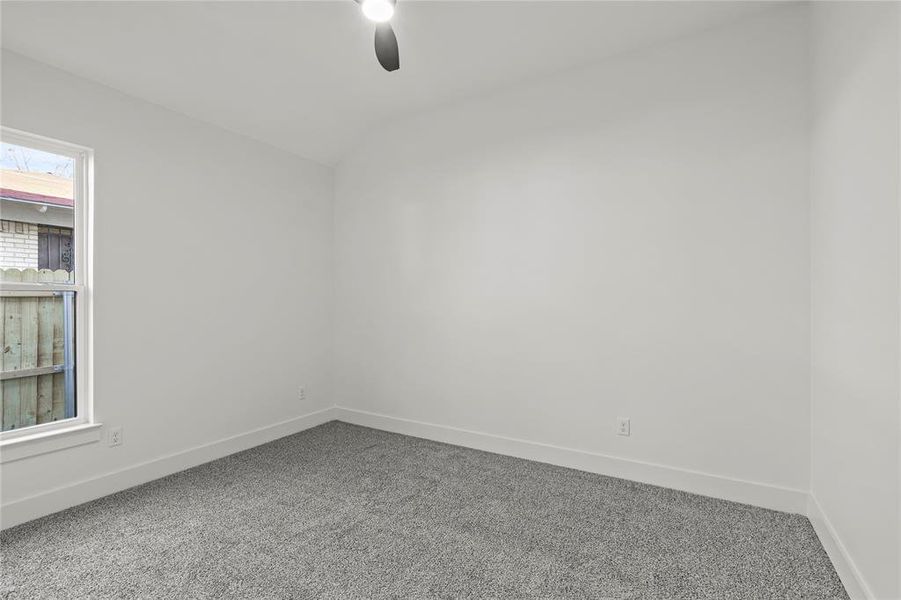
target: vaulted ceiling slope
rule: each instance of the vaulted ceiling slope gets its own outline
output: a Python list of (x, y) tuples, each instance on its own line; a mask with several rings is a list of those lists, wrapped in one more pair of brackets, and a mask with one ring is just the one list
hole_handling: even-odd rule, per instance
[(182, 113), (325, 164), (335, 164), (363, 133), (390, 120), (559, 71), (596, 62), (608, 56), (711, 28), (770, 8), (777, 2), (489, 2), (400, 0), (394, 22), (401, 49), (401, 70), (388, 74), (377, 63), (372, 52), (373, 28), (352, 0), (277, 2), (24, 2), (2, 1), (2, 47)]

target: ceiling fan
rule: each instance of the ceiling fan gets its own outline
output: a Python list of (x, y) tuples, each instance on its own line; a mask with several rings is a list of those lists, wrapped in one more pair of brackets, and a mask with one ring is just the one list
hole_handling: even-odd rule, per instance
[(376, 23), (375, 40), (375, 54), (382, 67), (389, 72), (398, 70), (400, 66), (398, 45), (396, 36), (390, 24), (390, 19), (394, 16), (396, 0), (353, 0), (360, 5), (363, 13), (367, 18)]

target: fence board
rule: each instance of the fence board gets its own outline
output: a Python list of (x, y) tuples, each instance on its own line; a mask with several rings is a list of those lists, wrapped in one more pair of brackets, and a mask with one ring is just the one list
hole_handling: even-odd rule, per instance
[[(21, 350), (21, 356), (20, 369), (31, 369), (37, 367), (38, 349), (38, 298), (21, 298), (20, 302), (21, 312), (21, 332), (20, 336)], [(37, 410), (37, 397), (38, 393), (36, 377), (25, 377), (20, 382), (20, 421), (18, 427), (30, 426), (36, 424)], [(22, 271), (22, 281), (31, 283), (38, 281), (38, 272), (33, 269), (27, 269)]]
[[(5, 298), (3, 361), (2, 371), (9, 371), (21, 369), (21, 298)], [(2, 381), (4, 387), (3, 430), (11, 429), (19, 426), (20, 408), (20, 381), (14, 380)]]
[[(54, 365), (53, 359), (54, 345), (54, 338), (53, 323), (55, 316), (61, 309), (61, 302), (59, 298), (45, 298), (38, 299), (39, 326), (38, 339), (38, 366), (41, 367)], [(37, 377), (37, 424), (53, 421), (53, 375), (43, 375)]]
[[(53, 320), (48, 325), (52, 330), (53, 343), (52, 354), (52, 364), (63, 364), (65, 360), (65, 330), (62, 309), (55, 311)], [(65, 419), (66, 396), (64, 372), (46, 376), (52, 380), (52, 391), (51, 406), (52, 420)], [(56, 298), (57, 302), (62, 306), (62, 299)]]
[(62, 310), (62, 306), (61, 299), (56, 297), (42, 297), (37, 299), (38, 301), (39, 328), (38, 335), (38, 344), (37, 367), (51, 366), (57, 363), (53, 363), (54, 339), (52, 323), (56, 317), (55, 313), (57, 313)]
[(10, 268), (8, 269), (0, 269), (0, 280), (5, 281), (12, 282), (16, 282), (21, 281), (21, 271), (17, 269)]
[[(30, 369), (37, 366), (37, 338), (38, 332), (37, 303), (31, 299), (21, 299), (20, 303), (21, 307), (21, 348), (22, 346), (20, 369)], [(18, 427), (30, 426), (36, 424), (37, 410), (37, 377), (25, 377), (20, 380), (19, 392), (20, 396), (20, 414)]]

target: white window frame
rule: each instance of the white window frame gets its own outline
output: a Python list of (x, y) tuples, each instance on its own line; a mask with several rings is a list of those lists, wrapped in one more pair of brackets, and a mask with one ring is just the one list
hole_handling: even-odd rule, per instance
[[(93, 380), (92, 307), (92, 261), (93, 185), (94, 154), (90, 148), (6, 127), (0, 127), (0, 141), (64, 156), (74, 159), (74, 194), (75, 274), (74, 283), (24, 282), (0, 282), (0, 289), (7, 291), (75, 291), (75, 395), (76, 417), (0, 432), (0, 462), (7, 462), (32, 455), (99, 440), (101, 426), (94, 421), (92, 395)], [(72, 443), (61, 442), (60, 437), (68, 437)]]

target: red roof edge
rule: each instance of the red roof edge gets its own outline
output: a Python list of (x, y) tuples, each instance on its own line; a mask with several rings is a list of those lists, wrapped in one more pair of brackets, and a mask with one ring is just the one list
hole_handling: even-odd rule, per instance
[(0, 196), (4, 199), (16, 200), (60, 206), (69, 207), (74, 207), (74, 200), (72, 199), (50, 196), (5, 188), (0, 188)]

